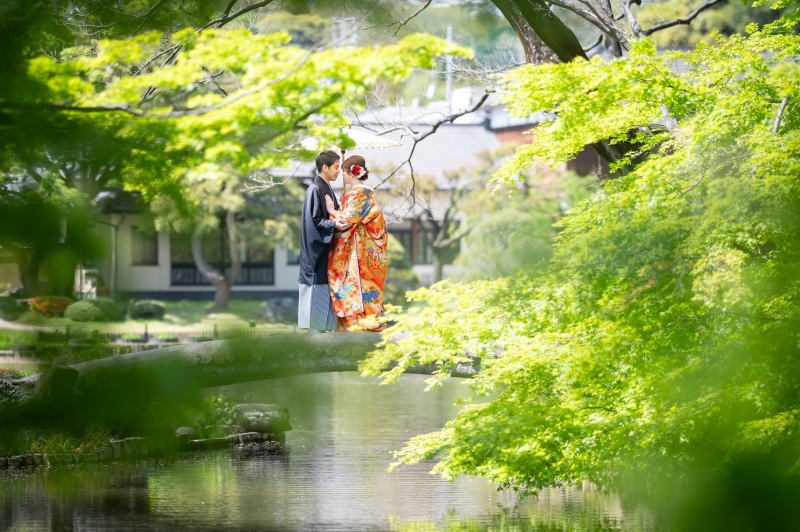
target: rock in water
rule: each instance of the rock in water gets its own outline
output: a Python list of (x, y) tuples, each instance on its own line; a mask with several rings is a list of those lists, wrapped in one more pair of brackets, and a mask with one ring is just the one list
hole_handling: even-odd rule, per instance
[(239, 404), (233, 407), (233, 411), (236, 417), (236, 423), (244, 428), (244, 432), (275, 433), (282, 433), (292, 429), (289, 419), (289, 412), (287, 408), (279, 405), (269, 404)]

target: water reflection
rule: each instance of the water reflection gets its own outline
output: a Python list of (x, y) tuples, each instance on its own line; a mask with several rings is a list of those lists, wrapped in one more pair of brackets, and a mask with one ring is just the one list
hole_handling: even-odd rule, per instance
[(468, 393), (468, 388), (451, 382), (442, 392), (424, 393), (424, 377), (406, 376), (398, 385), (384, 386), (353, 374), (322, 374), (215, 389), (239, 402), (276, 402), (290, 407), (294, 430), (287, 434), (288, 453), (281, 455), (259, 454), (247, 455), (232, 451), (186, 455), (173, 460), (42, 470), (0, 482), (0, 530), (12, 530), (474, 530), (653, 530), (652, 518), (640, 508), (625, 508), (617, 498), (588, 489), (547, 490), (535, 499), (519, 501), (513, 494), (499, 491), (479, 478), (462, 478), (451, 483), (429, 474), (430, 463), (386, 473), (391, 451), (399, 448), (408, 437), (438, 428), (458, 411), (453, 400)]

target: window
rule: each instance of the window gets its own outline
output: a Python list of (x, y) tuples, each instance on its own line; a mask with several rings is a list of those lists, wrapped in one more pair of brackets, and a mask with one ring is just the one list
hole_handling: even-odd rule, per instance
[[(434, 251), (433, 244), (436, 235), (433, 230), (427, 228), (421, 224), (415, 224), (415, 253), (413, 257), (415, 265), (426, 265), (433, 264)], [(439, 251), (439, 256), (443, 264), (451, 264), (455, 261), (460, 249), (460, 242), (453, 242), (450, 246), (443, 250)]]
[[(239, 248), (241, 263), (241, 271), (235, 285), (274, 285), (274, 250), (268, 247), (257, 245)], [(191, 236), (171, 234), (171, 285), (176, 286), (207, 286), (209, 283), (196, 267), (192, 253)], [(216, 230), (203, 236), (200, 243), (203, 258), (214, 268), (227, 274), (231, 268), (227, 235), (222, 231)]]
[(433, 264), (433, 256), (432, 235), (420, 224), (416, 226), (417, 230), (416, 235), (416, 251), (414, 264), (420, 265)]
[(158, 234), (152, 231), (144, 232), (136, 226), (131, 227), (132, 245), (132, 265), (158, 265)]

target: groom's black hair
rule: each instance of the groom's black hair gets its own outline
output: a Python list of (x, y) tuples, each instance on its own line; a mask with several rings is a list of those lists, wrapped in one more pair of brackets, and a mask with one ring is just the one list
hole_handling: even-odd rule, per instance
[(324, 151), (319, 154), (316, 159), (316, 167), (318, 172), (322, 170), (323, 166), (332, 166), (335, 162), (339, 160), (339, 156), (333, 151)]

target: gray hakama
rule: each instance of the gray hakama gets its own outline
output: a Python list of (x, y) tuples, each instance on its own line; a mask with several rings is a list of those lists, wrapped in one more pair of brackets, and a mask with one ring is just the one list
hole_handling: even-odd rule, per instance
[(306, 285), (300, 284), (299, 289), (298, 324), (298, 328), (302, 329), (323, 330), (335, 330), (337, 327), (337, 317), (333, 309), (329, 285), (325, 284)]

